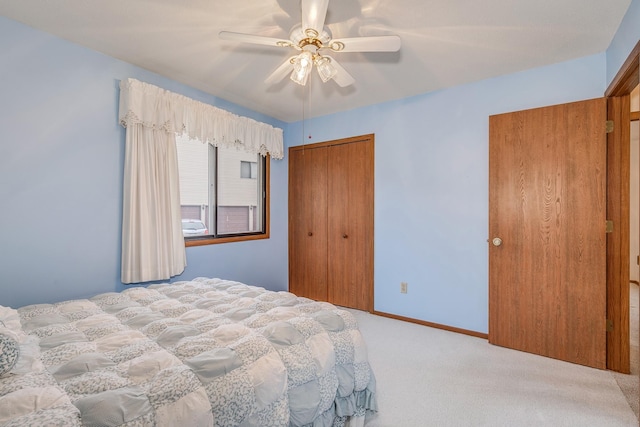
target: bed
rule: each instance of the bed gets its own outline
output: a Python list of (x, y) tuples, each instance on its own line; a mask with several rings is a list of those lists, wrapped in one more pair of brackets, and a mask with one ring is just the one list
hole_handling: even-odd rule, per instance
[(365, 415), (377, 411), (375, 379), (368, 362), (365, 344), (351, 313), (330, 304), (222, 279), (199, 278), (190, 281), (130, 288), (122, 292), (101, 294), (88, 299), (25, 306), (17, 309), (0, 306), (0, 426), (260, 426), (356, 426), (364, 424)]

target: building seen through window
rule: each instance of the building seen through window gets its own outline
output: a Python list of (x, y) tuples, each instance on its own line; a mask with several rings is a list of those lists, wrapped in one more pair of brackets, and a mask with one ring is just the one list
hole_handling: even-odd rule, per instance
[(188, 239), (201, 238), (205, 236), (217, 238), (254, 233), (264, 233), (265, 229), (264, 213), (265, 187), (265, 158), (257, 154), (248, 153), (231, 148), (220, 148), (181, 136), (177, 136), (177, 144), (180, 184), (181, 210), (184, 236)]
[(241, 161), (240, 164), (241, 178), (256, 179), (257, 177), (257, 162)]

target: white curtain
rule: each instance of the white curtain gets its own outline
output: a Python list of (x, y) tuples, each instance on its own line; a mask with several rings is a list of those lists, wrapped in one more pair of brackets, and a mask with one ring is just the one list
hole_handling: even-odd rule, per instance
[(175, 135), (138, 124), (127, 128), (126, 135), (123, 211), (122, 258), (121, 278), (123, 283), (136, 283), (170, 278), (183, 272), (186, 265), (184, 238), (182, 234), (177, 155)]
[(167, 279), (183, 272), (186, 265), (186, 257), (184, 239), (182, 234), (177, 153), (175, 137), (176, 133), (184, 133), (203, 142), (217, 146), (232, 147), (252, 153), (268, 155), (276, 159), (282, 159), (284, 155), (282, 130), (245, 117), (236, 116), (226, 111), (133, 79), (125, 79), (121, 83), (119, 121), (126, 129), (126, 138), (123, 203), (122, 255), (121, 282), (126, 283), (136, 283)]
[(186, 133), (191, 138), (217, 146), (237, 149), (265, 156), (269, 154), (274, 160), (284, 158), (283, 137), (283, 130), (249, 118), (235, 115), (227, 111), (215, 107), (134, 79), (129, 78), (120, 82), (120, 102), (119, 119), (121, 124), (126, 127), (132, 124), (141, 124), (147, 127), (173, 133)]

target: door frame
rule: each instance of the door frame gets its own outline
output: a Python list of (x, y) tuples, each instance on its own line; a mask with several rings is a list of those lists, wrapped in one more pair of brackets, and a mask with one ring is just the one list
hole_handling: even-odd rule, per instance
[(607, 369), (624, 373), (630, 373), (629, 293), (629, 241), (630, 237), (629, 224), (630, 210), (629, 206), (630, 142), (630, 113), (629, 96), (631, 92), (640, 82), (640, 39), (605, 92), (608, 106), (608, 120), (614, 120), (614, 130), (607, 136), (607, 219), (614, 222), (613, 232), (608, 234), (607, 243), (607, 318), (613, 325), (609, 330), (607, 336)]

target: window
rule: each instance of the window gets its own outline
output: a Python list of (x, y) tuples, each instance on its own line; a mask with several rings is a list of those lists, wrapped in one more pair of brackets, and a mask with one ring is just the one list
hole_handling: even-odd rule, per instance
[[(230, 148), (220, 148), (181, 136), (176, 138), (177, 146), (180, 180), (181, 211), (183, 223), (183, 232), (188, 246), (263, 238), (267, 238), (267, 196), (266, 187), (268, 168), (268, 159), (257, 154), (248, 153)], [(240, 174), (237, 173), (240, 164)]]
[(241, 178), (257, 179), (257, 162), (242, 161), (240, 162), (241, 168)]

